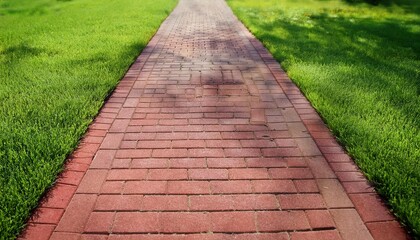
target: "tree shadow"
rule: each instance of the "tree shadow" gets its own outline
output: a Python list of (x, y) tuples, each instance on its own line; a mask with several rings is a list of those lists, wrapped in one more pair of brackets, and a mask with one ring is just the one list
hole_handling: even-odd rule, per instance
[[(316, 15), (310, 19), (316, 23), (310, 28), (301, 25), (279, 20), (274, 23), (265, 23), (256, 19), (252, 21), (252, 25), (262, 29), (260, 37), (266, 46), (282, 45), (290, 45), (279, 48), (275, 48), (273, 53), (286, 69), (289, 67), (289, 56), (293, 56), (295, 62), (303, 61), (322, 66), (343, 65), (370, 70), (369, 72), (342, 72), (350, 76), (343, 84), (352, 89), (357, 82), (357, 88), (369, 93), (376, 92), (383, 96), (384, 100), (398, 111), (402, 111), (404, 116), (408, 117), (411, 122), (419, 124), (418, 119), (420, 112), (417, 107), (417, 114), (413, 114), (413, 103), (411, 99), (405, 98), (406, 94), (402, 94), (407, 88), (402, 89), (401, 84), (385, 76), (394, 75), (399, 77), (405, 81), (403, 85), (411, 86), (407, 89), (416, 89), (417, 95), (420, 95), (420, 73), (417, 67), (400, 64), (404, 57), (400, 57), (402, 51), (410, 54), (414, 60), (420, 60), (420, 42), (415, 40), (420, 39), (420, 33), (412, 31), (408, 26), (419, 25), (420, 21), (409, 21), (399, 24), (391, 19), (378, 22), (371, 19), (356, 19), (349, 21), (343, 17), (333, 18), (323, 15)], [(283, 28), (287, 32), (281, 37), (274, 33), (274, 26)], [(343, 50), (343, 41), (349, 47)], [(392, 86), (384, 89), (383, 85)], [(351, 78), (357, 80), (351, 82)], [(321, 38), (315, 36), (323, 36)]]
[[(365, 169), (385, 169), (383, 159), (398, 167), (391, 169), (392, 173), (384, 171), (368, 172), (371, 180), (380, 184), (378, 190), (385, 192), (390, 201), (418, 201), (419, 198), (415, 196), (420, 190), (418, 183), (396, 188), (392, 181), (398, 178), (406, 179), (406, 182), (416, 182), (420, 177), (419, 165), (415, 158), (419, 153), (415, 147), (418, 143), (420, 131), (420, 45), (420, 34), (416, 26), (420, 25), (420, 20), (373, 19), (354, 16), (349, 17), (331, 16), (325, 13), (294, 19), (284, 19), (280, 17), (271, 22), (252, 16), (247, 16), (246, 20), (249, 26), (256, 30), (255, 34), (273, 54), (286, 70), (297, 66), (305, 68), (305, 73), (293, 71), (294, 75), (290, 75), (309, 98), (313, 97), (318, 103), (314, 106), (321, 112), (329, 116), (329, 124), (334, 125), (336, 135), (340, 138), (345, 135), (350, 140), (344, 143), (348, 147), (361, 151), (360, 157), (370, 159), (369, 164), (359, 165)], [(386, 128), (393, 124), (404, 124), (394, 129), (408, 129), (398, 135), (389, 136), (396, 142), (400, 136), (399, 146), (392, 145), (386, 135), (379, 132), (369, 133), (369, 124), (379, 128)], [(354, 139), (361, 141), (371, 141), (375, 144), (383, 144), (385, 151), (366, 149), (367, 146), (358, 146)], [(410, 214), (406, 205), (392, 204), (401, 218), (408, 219)], [(341, 121), (344, 116), (336, 115), (343, 113), (352, 118), (343, 125)], [(386, 117), (381, 111), (393, 111), (393, 117)], [(386, 183), (382, 174), (393, 175)], [(366, 122), (373, 116), (379, 119), (375, 122)], [(351, 121), (364, 122), (363, 124), (356, 124)], [(345, 108), (333, 107), (337, 104)], [(411, 148), (403, 145), (411, 143)], [(367, 96), (364, 100), (359, 96)], [(410, 220), (408, 224), (416, 224)]]
[(353, 5), (357, 5), (363, 3), (368, 3), (374, 5), (390, 6), (395, 5), (403, 9), (404, 9), (405, 12), (410, 13), (414, 13), (419, 14), (420, 12), (420, 5), (417, 0), (342, 0), (348, 4)]

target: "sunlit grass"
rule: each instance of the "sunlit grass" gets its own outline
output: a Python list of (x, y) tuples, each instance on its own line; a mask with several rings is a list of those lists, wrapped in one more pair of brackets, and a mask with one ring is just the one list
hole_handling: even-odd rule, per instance
[(89, 0), (19, 0), (0, 0), (0, 239), (12, 239), (18, 234), (30, 212), (37, 204), (39, 197), (54, 181), (66, 156), (70, 153), (109, 93), (155, 32), (160, 24), (176, 4), (177, 0), (151, 0), (133, 1), (127, 0), (111, 1)]
[(420, 26), (419, 3), (415, 1), (400, 1), (400, 5), (375, 6), (364, 4), (348, 5), (344, 2), (333, 0), (318, 1), (312, 0), (268, 0), (264, 1), (242, 0), (227, 0), (235, 13), (265, 45), (282, 65), (292, 79), (297, 83), (314, 106), (321, 114), (340, 141), (391, 206), (396, 215), (418, 235), (420, 231), (420, 38)]

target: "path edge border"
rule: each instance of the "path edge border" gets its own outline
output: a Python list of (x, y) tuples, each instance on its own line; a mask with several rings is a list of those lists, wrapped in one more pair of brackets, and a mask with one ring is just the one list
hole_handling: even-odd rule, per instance
[[(338, 141), (319, 114), (300, 89), (289, 77), (281, 65), (265, 47), (262, 43), (244, 24), (233, 12), (231, 8), (232, 13), (239, 23), (242, 32), (246, 34), (250, 42), (254, 47), (263, 61), (268, 67), (275, 79), (283, 90), (286, 96), (296, 109), (298, 104), (304, 105), (308, 105), (315, 111), (312, 113), (306, 113), (303, 111), (296, 112), (304, 124), (311, 137), (315, 142), (321, 153), (338, 179), (345, 192), (350, 199), (365, 225), (374, 239), (382, 240), (387, 239), (405, 239), (409, 240), (413, 239), (406, 228), (400, 222), (364, 174), (358, 167), (355, 162)], [(341, 162), (355, 166), (351, 170), (347, 169), (343, 169), (338, 166)], [(361, 188), (360, 185), (368, 186), (368, 188)], [(303, 97), (306, 102), (301, 102)], [(295, 99), (300, 101), (293, 101)]]

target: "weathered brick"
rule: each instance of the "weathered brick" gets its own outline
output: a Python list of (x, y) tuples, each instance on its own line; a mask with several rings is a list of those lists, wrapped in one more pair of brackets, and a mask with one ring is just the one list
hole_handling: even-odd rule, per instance
[(188, 171), (189, 179), (200, 180), (215, 180), (228, 179), (228, 170), (224, 169), (189, 169)]
[(295, 193), (296, 189), (291, 180), (255, 180), (253, 181), (252, 182), (253, 188), (256, 193)]
[(285, 231), (290, 230), (309, 230), (310, 226), (306, 217), (305, 213), (302, 211), (268, 211), (266, 212), (257, 212), (257, 229), (261, 232)]
[(254, 212), (210, 212), (209, 217), (212, 225), (211, 228), (211, 232), (224, 232), (228, 233), (237, 232), (255, 232), (256, 230), (255, 217)]

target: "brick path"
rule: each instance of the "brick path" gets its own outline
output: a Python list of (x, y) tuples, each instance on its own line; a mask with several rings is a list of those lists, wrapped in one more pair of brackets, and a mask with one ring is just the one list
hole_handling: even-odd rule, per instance
[(223, 0), (181, 0), (179, 5), (166, 21), (118, 86), (90, 128), (80, 146), (72, 155), (65, 171), (34, 216), (23, 238), (30, 239), (287, 239), (374, 239), (406, 239), (405, 233), (378, 199), (373, 190), (333, 138), (317, 114), (271, 56), (234, 16)]

